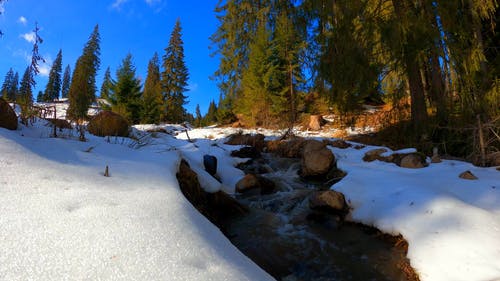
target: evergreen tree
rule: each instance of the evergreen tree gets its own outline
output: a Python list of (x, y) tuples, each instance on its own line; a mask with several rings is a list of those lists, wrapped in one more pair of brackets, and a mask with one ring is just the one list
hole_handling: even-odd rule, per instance
[(87, 118), (88, 108), (95, 99), (96, 86), (95, 81), (96, 74), (99, 67), (100, 61), (99, 57), (100, 53), (100, 38), (98, 29), (98, 25), (96, 25), (93, 31), (83, 49), (83, 53), (78, 59), (75, 66), (68, 95), (69, 99), (69, 107), (67, 111), (68, 117), (78, 122), (80, 126), (80, 140), (85, 141), (84, 130), (79, 122)]
[(174, 28), (170, 37), (170, 40), (163, 58), (163, 70), (161, 77), (162, 90), (166, 108), (166, 120), (176, 123), (179, 123), (183, 121), (186, 113), (184, 106), (187, 102), (184, 93), (187, 89), (188, 71), (185, 65), (184, 58), (184, 53), (183, 42), (181, 36), (181, 29), (180, 20), (177, 20)]
[(140, 121), (141, 109), (141, 96), (140, 87), (141, 89), (140, 81), (135, 74), (135, 68), (132, 61), (132, 55), (128, 54), (123, 60), (116, 73), (116, 83), (114, 83), (112, 90), (113, 96), (116, 100), (112, 107), (113, 111), (117, 112), (128, 119), (131, 123), (137, 123)]
[(45, 96), (44, 98), (44, 93), (41, 91), (39, 91), (37, 95), (36, 102), (38, 103), (45, 102), (44, 100)]
[(262, 126), (266, 126), (270, 124), (271, 94), (275, 87), (274, 82), (272, 78), (278, 69), (272, 62), (271, 34), (265, 23), (259, 26), (254, 40), (250, 45), (249, 59), (248, 66), (242, 73), (242, 96), (238, 99), (237, 104), (239, 112), (246, 118), (245, 123), (252, 125)]
[(62, 82), (61, 95), (62, 98), (67, 98), (69, 92), (71, 80), (71, 70), (70, 65), (67, 65), (65, 69)]
[(199, 104), (197, 104), (195, 112), (195, 120), (194, 120), (196, 128), (197, 127), (201, 127), (202, 119), (202, 117), (200, 109)]
[(149, 61), (148, 66), (147, 76), (145, 81), (143, 94), (142, 101), (142, 116), (141, 118), (143, 123), (159, 123), (162, 119), (162, 112), (163, 100), (160, 77), (160, 65), (159, 58), (157, 53), (155, 53), (152, 59)]
[(34, 78), (39, 72), (38, 65), (40, 61), (44, 62), (44, 60), (38, 51), (38, 47), (43, 41), (39, 34), (39, 28), (36, 22), (35, 27), (33, 31), (34, 35), (34, 40), (32, 52), (31, 63), (26, 69), (22, 79), (21, 84), (19, 91), (19, 95), (17, 99), (21, 109), (21, 113), (20, 115), (22, 123), (28, 126), (28, 119), (33, 116), (33, 112), (32, 108), (33, 102), (33, 96), (32, 89), (36, 84)]
[(30, 110), (33, 103), (33, 96), (32, 89), (34, 82), (32, 73), (32, 69), (29, 65), (25, 71), (21, 80), (19, 92), (18, 96), (16, 100), (19, 104), (21, 109), (21, 117), (24, 124), (27, 125), (27, 119), (30, 114)]
[(50, 102), (59, 97), (61, 86), (61, 82), (62, 60), (62, 50), (59, 51), (53, 64), (50, 71), (47, 85), (45, 91), (43, 95), (43, 101)]
[(114, 84), (113, 80), (112, 80), (110, 68), (108, 67), (105, 72), (104, 78), (101, 86), (100, 93), (100, 98), (103, 99), (107, 100), (111, 104), (116, 101), (114, 101), (112, 95), (113, 95), (112, 91)]
[(217, 107), (215, 103), (216, 102), (212, 100), (209, 106), (207, 113), (204, 117), (203, 120), (202, 125), (206, 126), (207, 125), (212, 125), (216, 123), (217, 121)]
[(9, 99), (10, 100), (15, 102), (19, 92), (19, 75), (17, 71), (16, 70), (14, 77), (13, 82), (12, 82), (8, 91), (8, 95)]
[(2, 97), (6, 100), (11, 100), (9, 95), (9, 91), (12, 87), (12, 85), (14, 82), (14, 71), (10, 68), (6, 75), (0, 91), (0, 97)]

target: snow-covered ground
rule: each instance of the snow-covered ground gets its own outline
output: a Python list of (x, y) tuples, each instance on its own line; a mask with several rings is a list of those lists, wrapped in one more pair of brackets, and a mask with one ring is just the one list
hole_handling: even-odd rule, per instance
[[(75, 141), (70, 133), (62, 134), (66, 139), (48, 138), (50, 129), (40, 122), (31, 127), (22, 127), (16, 131), (0, 130), (0, 280), (273, 280), (244, 256), (207, 220), (194, 209), (180, 192), (175, 176), (180, 158), (187, 159), (208, 191), (222, 190), (233, 194), (235, 183), (243, 176), (243, 172), (233, 167), (242, 159), (231, 158), (228, 153), (237, 148), (223, 144), (223, 137), (240, 129), (205, 128), (187, 131), (193, 143), (186, 141), (187, 135), (180, 126), (165, 125), (161, 127), (178, 138), (162, 133), (147, 133), (143, 130), (158, 130), (157, 126), (147, 125), (135, 126), (136, 141), (119, 138), (99, 138), (87, 134), (88, 142)], [(371, 225), (391, 234), (402, 234), (409, 242), (409, 258), (422, 280), (500, 280), (500, 172), (492, 168), (478, 168), (464, 162), (446, 161), (421, 169), (406, 169), (378, 161), (367, 163), (362, 161), (363, 154), (374, 146), (359, 150), (331, 148), (338, 160), (338, 166), (349, 174), (332, 188), (344, 193), (352, 209), (349, 219)], [(212, 154), (218, 158), (218, 173), (223, 183), (215, 180), (202, 169), (203, 154)], [(474, 181), (461, 179), (457, 176), (466, 169), (471, 171), (480, 179)], [(264, 130), (254, 130), (273, 138), (283, 133)], [(109, 167), (111, 177), (103, 177), (105, 165)], [(308, 132), (297, 132), (307, 137)]]
[[(163, 134), (156, 145), (151, 144), (138, 149), (131, 148), (133, 142), (115, 138), (108, 143), (105, 138), (89, 136), (87, 142), (65, 139), (46, 138), (48, 128), (39, 122), (28, 128), (24, 127), (17, 131), (0, 130), (0, 280), (273, 280), (269, 276), (238, 251), (226, 238), (185, 199), (180, 190), (175, 176), (180, 158), (184, 153), (189, 159), (197, 149), (191, 144)], [(106, 164), (112, 177), (103, 177)]]

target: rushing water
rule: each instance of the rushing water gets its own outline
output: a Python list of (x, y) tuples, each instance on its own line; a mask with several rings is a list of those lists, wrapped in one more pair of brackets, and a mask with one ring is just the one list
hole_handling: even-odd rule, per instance
[(341, 222), (338, 217), (309, 210), (309, 197), (314, 190), (325, 189), (329, 184), (304, 182), (296, 173), (300, 166), (298, 159), (274, 159), (269, 156), (264, 160), (255, 161), (242, 169), (249, 171), (267, 171), (264, 176), (274, 181), (279, 187), (279, 192), (268, 195), (243, 195), (236, 199), (250, 208), (250, 214), (235, 218), (225, 224), (225, 231), (232, 243), (257, 264), (278, 280), (319, 280), (407, 280), (405, 275), (398, 265), (406, 259), (404, 250), (393, 246), (390, 242), (380, 238), (378, 232), (370, 228)]

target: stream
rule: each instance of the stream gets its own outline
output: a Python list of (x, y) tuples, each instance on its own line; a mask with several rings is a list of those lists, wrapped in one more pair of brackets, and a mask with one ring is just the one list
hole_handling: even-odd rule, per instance
[(300, 166), (300, 159), (276, 158), (266, 154), (262, 157), (239, 167), (247, 173), (259, 172), (265, 177), (273, 181), (279, 189), (276, 193), (266, 195), (254, 194), (240, 194), (236, 199), (251, 210), (248, 214), (230, 219), (224, 223), (224, 232), (234, 245), (258, 265), (278, 280), (292, 281), (299, 280), (303, 281), (312, 280), (318, 281), (335, 280), (409, 280), (401, 266), (402, 262), (408, 264), (405, 250), (382, 238), (380, 233), (375, 229), (357, 224), (343, 222), (338, 216), (309, 210), (309, 196), (315, 191), (329, 189), (331, 183), (305, 181), (296, 174)]

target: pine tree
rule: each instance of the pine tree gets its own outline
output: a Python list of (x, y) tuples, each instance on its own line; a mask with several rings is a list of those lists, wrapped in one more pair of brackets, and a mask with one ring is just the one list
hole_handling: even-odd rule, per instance
[(19, 74), (16, 70), (13, 81), (10, 86), (11, 86), (8, 91), (8, 95), (9, 99), (10, 100), (15, 102), (19, 92)]
[(113, 95), (112, 91), (114, 84), (111, 75), (110, 67), (108, 67), (105, 72), (104, 78), (101, 86), (100, 93), (100, 98), (103, 99), (107, 100), (111, 105), (114, 101), (112, 95)]
[(44, 98), (44, 93), (41, 91), (39, 91), (36, 98), (36, 102), (38, 103), (45, 102), (44, 100), (45, 96)]
[(33, 96), (32, 89), (34, 82), (31, 66), (28, 66), (25, 71), (22, 79), (20, 85), (19, 93), (17, 99), (16, 99), (20, 106), (21, 110), (21, 117), (24, 124), (27, 125), (27, 119), (30, 114), (30, 110), (33, 103)]
[(239, 112), (244, 115), (246, 123), (251, 125), (264, 126), (269, 125), (270, 120), (271, 94), (274, 87), (272, 77), (277, 69), (272, 61), (271, 34), (265, 23), (259, 26), (254, 40), (250, 45), (249, 59), (248, 66), (242, 73), (242, 96), (238, 99), (237, 104)]
[(55, 99), (59, 98), (61, 87), (61, 82), (62, 60), (62, 50), (59, 51), (53, 64), (50, 71), (47, 85), (45, 91), (43, 95), (43, 101), (47, 102), (51, 102)]
[(43, 57), (39, 54), (38, 49), (39, 46), (43, 41), (38, 32), (40, 30), (36, 22), (35, 27), (33, 31), (35, 39), (34, 40), (32, 52), (31, 63), (26, 69), (22, 79), (18, 98), (16, 99), (20, 105), (21, 111), (20, 117), (23, 124), (28, 125), (28, 119), (32, 117), (34, 113), (32, 109), (33, 101), (33, 96), (32, 89), (36, 84), (34, 78), (39, 72), (38, 65), (40, 61), (44, 62)]
[(69, 99), (69, 107), (67, 113), (69, 118), (78, 122), (80, 134), (80, 140), (85, 141), (84, 129), (80, 122), (88, 117), (87, 116), (88, 108), (95, 99), (96, 86), (95, 83), (96, 74), (99, 67), (100, 61), (99, 57), (100, 53), (100, 38), (98, 29), (98, 25), (96, 25), (93, 31), (83, 49), (83, 53), (78, 59), (75, 66), (68, 95)]
[(131, 123), (137, 123), (140, 121), (141, 109), (141, 91), (140, 93), (141, 85), (140, 81), (135, 74), (135, 67), (132, 61), (132, 55), (128, 54), (123, 60), (116, 73), (116, 83), (114, 83), (112, 90), (113, 96), (116, 100), (112, 107), (112, 110), (127, 118)]
[(6, 75), (0, 91), (0, 97), (4, 97), (2, 98), (9, 101), (10, 100), (9, 91), (12, 87), (12, 85), (14, 82), (14, 72), (11, 67)]
[(199, 104), (197, 104), (195, 112), (195, 126), (197, 127), (201, 127), (202, 119), (202, 117)]
[(65, 69), (62, 82), (61, 95), (62, 98), (67, 98), (69, 92), (71, 80), (71, 70), (70, 65), (67, 65)]
[(148, 64), (147, 76), (145, 81), (143, 94), (142, 101), (142, 116), (141, 118), (143, 123), (159, 123), (162, 119), (162, 112), (163, 100), (160, 77), (160, 65), (159, 58), (156, 52), (153, 57)]
[(212, 125), (216, 123), (217, 121), (217, 110), (218, 110), (214, 100), (212, 100), (210, 104), (206, 115), (204, 116), (202, 124), (205, 125)]
[(174, 28), (171, 34), (169, 44), (165, 50), (165, 54), (163, 57), (163, 70), (161, 77), (162, 90), (166, 108), (166, 120), (176, 123), (179, 123), (183, 121), (186, 114), (184, 106), (187, 102), (184, 93), (187, 89), (188, 71), (185, 65), (184, 58), (184, 53), (183, 42), (181, 36), (181, 29), (180, 20), (177, 20)]

